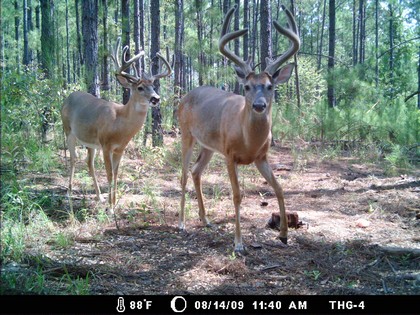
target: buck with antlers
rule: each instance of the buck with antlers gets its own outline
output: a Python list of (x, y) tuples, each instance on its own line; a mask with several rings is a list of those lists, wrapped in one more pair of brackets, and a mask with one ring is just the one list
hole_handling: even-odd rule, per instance
[(115, 64), (117, 70), (115, 74), (118, 81), (124, 88), (130, 89), (131, 93), (130, 98), (126, 105), (97, 98), (88, 93), (78, 91), (71, 93), (65, 101), (61, 111), (61, 115), (70, 155), (70, 168), (69, 195), (71, 196), (76, 154), (76, 140), (87, 147), (88, 153), (87, 162), (90, 174), (93, 178), (94, 186), (98, 200), (103, 201), (94, 168), (94, 159), (97, 149), (102, 149), (109, 189), (109, 202), (112, 213), (115, 206), (118, 169), (124, 150), (129, 142), (140, 129), (144, 123), (149, 105), (156, 107), (160, 100), (159, 96), (154, 90), (153, 81), (170, 75), (172, 70), (167, 60), (160, 54), (156, 55), (166, 65), (166, 71), (159, 70), (159, 74), (151, 75), (131, 75), (125, 71), (136, 61), (144, 55), (144, 51), (142, 51), (129, 60), (125, 60), (128, 47), (123, 48), (123, 64), (121, 65), (118, 55), (120, 44), (120, 38), (118, 38), (115, 48), (111, 56)]
[(198, 142), (201, 146), (197, 161), (192, 168), (192, 175), (197, 197), (199, 209), (199, 216), (203, 224), (209, 225), (209, 221), (206, 215), (203, 201), (201, 181), (202, 173), (215, 151), (224, 155), (233, 192), (233, 201), (235, 209), (235, 251), (244, 252), (240, 224), (240, 212), (241, 196), (238, 178), (237, 165), (255, 163), (258, 170), (274, 190), (279, 204), (281, 221), (280, 230), (280, 238), (283, 243), (287, 243), (287, 232), (288, 224), (285, 211), (283, 191), (275, 177), (267, 160), (267, 153), (271, 143), (272, 109), (272, 103), (275, 85), (286, 82), (290, 77), (295, 66), (293, 63), (279, 68), (299, 50), (300, 42), (295, 21), (289, 10), (282, 6), (286, 14), (290, 26), (286, 29), (275, 22), (273, 23), (277, 31), (289, 39), (290, 45), (286, 52), (274, 61), (268, 60), (266, 69), (258, 74), (251, 69), (251, 60), (244, 61), (226, 47), (229, 42), (245, 34), (249, 30), (245, 29), (229, 33), (228, 31), (232, 15), (236, 9), (236, 5), (226, 14), (219, 43), (219, 49), (222, 54), (235, 63), (234, 67), (239, 80), (244, 85), (245, 97), (211, 87), (205, 86), (194, 89), (181, 100), (178, 113), (182, 139), (182, 176), (181, 180), (182, 192), (181, 206), (179, 218), (179, 229), (185, 229), (185, 216), (184, 212), (187, 175), (194, 144)]

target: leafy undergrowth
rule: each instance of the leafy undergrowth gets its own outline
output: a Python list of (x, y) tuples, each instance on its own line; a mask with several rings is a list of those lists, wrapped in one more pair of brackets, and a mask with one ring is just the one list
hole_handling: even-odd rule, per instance
[[(274, 193), (252, 165), (240, 168), (240, 181), (243, 193), (241, 224), (247, 255), (233, 253), (234, 215), (229, 182), (223, 159), (216, 157), (203, 176), (203, 191), (208, 214), (213, 224), (213, 228), (203, 227), (198, 219), (197, 202), (191, 179), (188, 184), (187, 209), (187, 232), (177, 231), (180, 194), (180, 157), (178, 140), (166, 138), (166, 150), (142, 150), (141, 154), (131, 146), (124, 157), (119, 179), (117, 217), (118, 229), (113, 217), (108, 217), (105, 206), (94, 201), (94, 191), (82, 158), (77, 165), (73, 197), (74, 213), (70, 213), (66, 195), (67, 173), (64, 168), (44, 174), (29, 172), (19, 173), (17, 181), (23, 182), (28, 199), (42, 200), (20, 225), (3, 215), (2, 230), (2, 294), (170, 294), (420, 294), (419, 179), (417, 171), (388, 176), (377, 164), (362, 163), (357, 159), (340, 157), (320, 159), (318, 155), (299, 154), (287, 147), (274, 147), (270, 154), (270, 162), (284, 189), (287, 211), (296, 212), (305, 225), (298, 229), (290, 229), (287, 247), (278, 240), (278, 231), (266, 227), (267, 221), (278, 208)], [(100, 161), (97, 170), (102, 191), (107, 192), (106, 177)], [(20, 203), (9, 197), (9, 207)], [(64, 166), (64, 152), (60, 157)], [(2, 209), (5, 214), (7, 209), (3, 203)]]

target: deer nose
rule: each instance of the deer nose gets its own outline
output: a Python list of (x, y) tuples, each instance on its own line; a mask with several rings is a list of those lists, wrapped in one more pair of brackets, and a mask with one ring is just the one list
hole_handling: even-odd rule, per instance
[(255, 104), (254, 102), (252, 106), (253, 110), (254, 110), (259, 113), (263, 112), (266, 108), (267, 106), (265, 102), (256, 102)]
[(154, 104), (152, 105), (157, 105), (159, 103), (160, 99), (161, 98), (157, 95), (153, 96), (150, 98), (150, 103)]

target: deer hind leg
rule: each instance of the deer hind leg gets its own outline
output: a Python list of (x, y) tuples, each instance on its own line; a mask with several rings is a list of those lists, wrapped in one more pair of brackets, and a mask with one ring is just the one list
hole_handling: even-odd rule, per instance
[(197, 196), (198, 203), (199, 209), (199, 213), (200, 219), (205, 226), (211, 226), (210, 222), (207, 217), (205, 211), (202, 192), (201, 177), (202, 174), (212, 157), (214, 152), (206, 148), (202, 148), (197, 160), (192, 169), (192, 176)]
[(280, 211), (280, 240), (285, 244), (287, 244), (287, 239), (288, 223), (285, 209), (284, 200), (284, 196), (283, 191), (280, 185), (277, 180), (276, 180), (271, 168), (267, 161), (266, 157), (261, 159), (254, 162), (256, 166), (259, 171), (265, 179), (273, 188), (277, 197)]
[(228, 160), (227, 163), (227, 167), (230, 180), (232, 188), (233, 196), (233, 201), (235, 209), (235, 252), (241, 253), (245, 252), (245, 248), (242, 242), (242, 238), (240, 224), (240, 207), (242, 198), (241, 194), (240, 189), (238, 178), (237, 164), (235, 162)]
[(192, 136), (188, 131), (182, 131), (182, 167), (181, 186), (182, 190), (181, 197), (181, 204), (180, 208), (178, 228), (181, 230), (185, 230), (185, 199), (186, 187), (188, 179), (188, 171), (193, 149), (194, 143), (195, 145), (195, 140)]
[(100, 188), (98, 184), (95, 170), (94, 166), (94, 162), (96, 153), (96, 149), (92, 148), (87, 148), (88, 152), (87, 162), (89, 170), (89, 172), (93, 179), (95, 191), (97, 196), (97, 200), (101, 202), (101, 203), (105, 201), (101, 194)]
[(73, 211), (73, 206), (71, 196), (72, 198), (72, 190), (73, 182), (75, 167), (75, 162), (77, 157), (76, 152), (76, 139), (73, 135), (69, 134), (68, 136), (67, 134), (67, 143), (70, 155), (70, 168), (69, 181), (68, 196), (69, 200), (70, 210)]

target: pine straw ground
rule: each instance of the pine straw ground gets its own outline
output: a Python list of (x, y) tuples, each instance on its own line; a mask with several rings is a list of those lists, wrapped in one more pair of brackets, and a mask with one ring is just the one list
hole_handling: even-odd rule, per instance
[[(123, 159), (119, 177), (118, 230), (112, 218), (102, 223), (104, 205), (98, 205), (94, 200), (94, 190), (85, 172), (76, 177), (74, 197), (75, 217), (84, 220), (69, 220), (66, 194), (67, 172), (64, 168), (57, 173), (43, 174), (25, 174), (36, 193), (50, 193), (54, 205), (48, 212), (49, 216), (72, 241), (68, 246), (58, 246), (53, 237), (48, 241), (41, 239), (28, 241), (24, 262), (19, 264), (9, 262), (2, 267), (3, 272), (30, 274), (41, 265), (46, 287), (60, 294), (63, 274), (75, 278), (84, 278), (89, 275), (89, 294), (396, 294), (420, 294), (419, 172), (414, 170), (407, 174), (387, 175), (377, 165), (362, 163), (354, 158), (336, 157), (332, 159), (277, 146), (270, 151), (270, 162), (284, 189), (287, 210), (298, 214), (306, 226), (289, 230), (289, 241), (286, 247), (277, 238), (279, 232), (266, 227), (267, 221), (278, 208), (274, 193), (252, 165), (240, 168), (240, 180), (244, 196), (242, 204), (241, 224), (247, 255), (241, 256), (233, 254), (234, 215), (230, 186), (223, 160), (220, 156), (214, 159), (202, 178), (206, 207), (213, 224), (212, 228), (201, 227), (198, 217), (197, 204), (191, 178), (188, 185), (187, 214), (187, 232), (179, 232), (177, 228), (180, 193), (180, 163), (179, 140), (167, 137), (165, 156), (160, 150), (141, 155), (132, 145)], [(100, 161), (97, 170), (102, 191), (107, 192), (105, 172)], [(82, 159), (76, 167), (76, 174), (87, 169)]]

